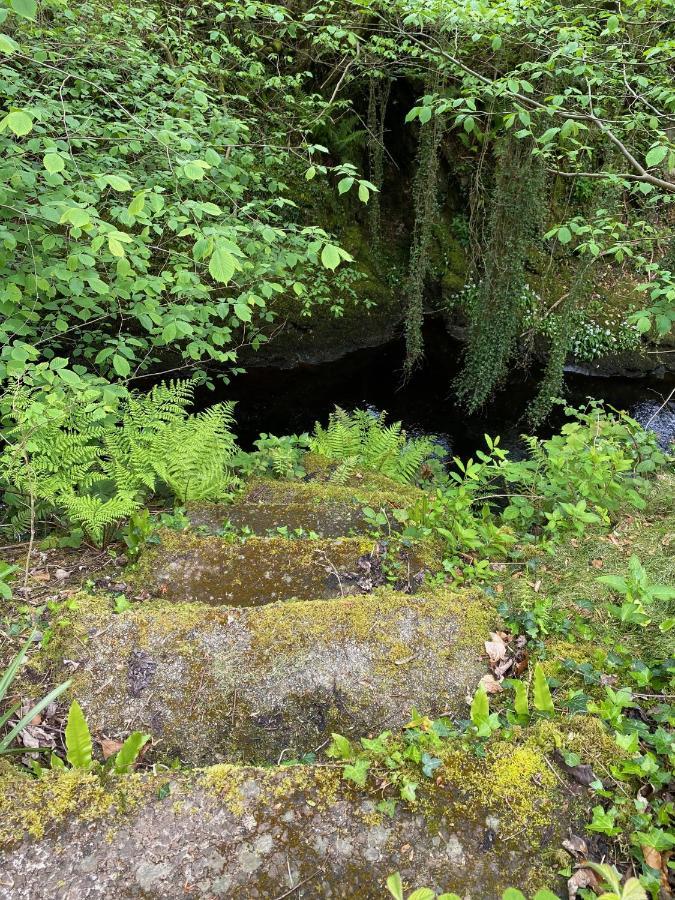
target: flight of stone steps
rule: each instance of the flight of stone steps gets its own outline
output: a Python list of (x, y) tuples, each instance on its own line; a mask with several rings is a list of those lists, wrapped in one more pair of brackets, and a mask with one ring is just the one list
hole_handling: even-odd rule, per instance
[[(392, 819), (376, 810), (377, 798), (349, 787), (322, 753), (334, 731), (354, 739), (404, 727), (414, 709), (466, 719), (468, 699), (486, 669), (481, 649), (496, 614), (482, 594), (429, 587), (422, 582), (425, 560), (390, 553), (386, 540), (368, 534), (360, 511), (364, 504), (386, 509), (410, 501), (410, 492), (381, 480), (375, 485), (328, 486), (257, 481), (235, 506), (191, 509), (195, 531), (162, 533), (162, 543), (145, 551), (137, 565), (122, 572), (120, 589), (133, 605), (117, 615), (109, 593), (80, 594), (71, 627), (55, 638), (49, 649), (54, 680), (69, 677), (93, 733), (117, 740), (135, 729), (151, 733), (156, 774), (122, 776), (101, 786), (90, 774), (75, 772), (48, 775), (37, 783), (0, 770), (0, 841), (0, 898), (181, 898), (384, 897), (386, 875), (399, 869), (411, 885), (451, 889), (466, 898), (495, 898), (506, 885), (536, 883), (542, 860), (531, 852), (546, 831), (550, 840), (560, 831), (550, 798), (559, 790), (544, 762), (531, 752), (515, 768), (516, 786), (495, 811), (488, 782), (513, 765), (513, 746), (490, 777), (486, 763), (468, 757), (448, 779), (439, 778), (426, 802), (413, 811), (401, 804)], [(508, 820), (519, 791), (533, 792), (533, 810), (544, 811), (545, 829), (533, 828), (535, 817), (520, 831)]]

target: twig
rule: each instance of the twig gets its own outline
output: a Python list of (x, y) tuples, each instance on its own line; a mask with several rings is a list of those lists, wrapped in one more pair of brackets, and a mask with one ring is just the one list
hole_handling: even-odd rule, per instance
[(317, 869), (316, 871), (283, 893), (272, 899), (275, 900), (282, 900), (287, 897), (294, 892), (303, 885), (312, 880), (318, 875), (321, 870)]
[(644, 427), (648, 428), (649, 426), (669, 402), (675, 393), (675, 388), (673, 388), (667, 398), (659, 408), (650, 418), (647, 422)]

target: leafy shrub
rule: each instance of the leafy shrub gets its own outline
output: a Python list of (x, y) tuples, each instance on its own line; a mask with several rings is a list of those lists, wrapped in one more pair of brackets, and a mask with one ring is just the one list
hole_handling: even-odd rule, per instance
[(306, 473), (302, 463), (302, 458), (309, 445), (308, 435), (292, 435), (280, 437), (264, 433), (254, 443), (256, 450), (248, 453), (241, 451), (232, 459), (232, 466), (244, 476), (255, 475), (287, 479), (301, 477)]
[(345, 481), (351, 472), (358, 467), (374, 470), (402, 483), (412, 483), (418, 480), (423, 466), (439, 461), (440, 447), (431, 437), (409, 437), (403, 429), (401, 422), (385, 424), (386, 412), (376, 414), (367, 410), (357, 410), (350, 413), (336, 406), (325, 428), (317, 422), (313, 434), (309, 439), (310, 449), (328, 459), (342, 463), (333, 480)]
[(225, 494), (235, 479), (229, 466), (236, 447), (231, 429), (233, 404), (220, 403), (199, 414), (187, 414), (193, 396), (194, 386), (190, 381), (156, 385), (146, 394), (130, 394), (120, 401), (113, 413), (87, 403), (85, 394), (75, 394), (73, 401), (46, 407), (40, 394), (17, 388), (6, 423), (6, 446), (0, 458), (0, 484), (13, 531), (20, 534), (40, 520), (54, 519), (80, 525), (97, 544), (103, 542), (112, 528), (143, 506), (148, 495), (165, 489), (181, 501), (216, 498)]

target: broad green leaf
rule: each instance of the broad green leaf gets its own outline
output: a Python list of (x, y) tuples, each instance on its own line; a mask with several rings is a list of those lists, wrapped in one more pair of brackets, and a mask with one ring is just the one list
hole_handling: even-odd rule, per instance
[(0, 34), (0, 52), (4, 53), (7, 55), (11, 55), (19, 50), (19, 45), (9, 36), (4, 34)]
[(91, 219), (89, 213), (85, 210), (79, 207), (71, 207), (63, 213), (60, 219), (60, 223), (66, 223), (70, 224), (74, 227), (82, 228), (91, 223)]
[(346, 765), (343, 770), (343, 777), (352, 782), (361, 788), (365, 787), (368, 771), (370, 767), (370, 761), (361, 757), (352, 764)]
[(529, 708), (527, 686), (524, 682), (514, 678), (511, 682), (514, 690), (514, 709), (517, 715), (522, 716), (529, 716)]
[(407, 900), (435, 900), (436, 895), (434, 891), (428, 888), (418, 888), (408, 895)]
[(571, 231), (566, 226), (562, 226), (559, 230), (558, 228), (557, 236), (560, 243), (565, 244), (569, 243), (571, 241), (572, 237)]
[(636, 325), (637, 330), (641, 335), (649, 331), (651, 327), (651, 322), (649, 318), (644, 315), (637, 320)]
[(214, 280), (224, 284), (228, 284), (232, 278), (237, 267), (237, 261), (230, 251), (225, 248), (222, 244), (217, 242), (214, 249), (209, 262), (209, 272)]
[(237, 318), (244, 322), (250, 322), (252, 318), (252, 312), (250, 307), (245, 303), (236, 303), (234, 307), (234, 311)]
[(540, 889), (534, 896), (531, 900), (559, 900), (559, 897), (550, 891), (546, 889)]
[(116, 373), (121, 377), (127, 377), (130, 373), (131, 369), (129, 361), (125, 357), (120, 354), (114, 354), (112, 361), (113, 367)]
[(341, 195), (349, 191), (352, 186), (354, 182), (354, 177), (346, 177), (341, 179), (338, 183), (338, 193)]
[(150, 735), (137, 731), (129, 735), (116, 755), (114, 759), (114, 770), (121, 775), (127, 773), (135, 762), (142, 748), (150, 739)]
[(328, 243), (324, 245), (321, 255), (321, 261), (324, 267), (331, 270), (335, 270), (340, 263), (341, 257), (339, 250), (336, 246)]
[(397, 900), (404, 900), (403, 886), (400, 874), (397, 872), (387, 877), (386, 886), (390, 894)]
[(432, 114), (432, 108), (428, 106), (424, 106), (419, 109), (418, 117), (421, 124), (426, 124), (431, 120)]
[(549, 686), (543, 668), (539, 662), (535, 665), (533, 684), (533, 702), (536, 710), (543, 713), (552, 714), (555, 712), (554, 706)]
[(515, 888), (507, 888), (502, 895), (502, 900), (526, 900), (526, 899), (522, 892)]
[(332, 733), (331, 738), (331, 743), (327, 751), (327, 755), (331, 758), (348, 760), (353, 758), (354, 752), (350, 741), (345, 737), (337, 733)]
[(4, 131), (7, 127), (17, 136), (24, 136), (30, 132), (33, 126), (33, 121), (30, 115), (24, 111), (16, 109), (8, 112), (0, 122), (0, 131)]
[(70, 707), (65, 732), (65, 741), (68, 761), (75, 769), (90, 769), (92, 762), (92, 744), (91, 735), (82, 710), (78, 702), (74, 700)]
[(115, 237), (108, 235), (108, 246), (110, 251), (112, 255), (119, 258), (124, 256), (125, 254), (124, 248), (121, 242)]
[(50, 174), (55, 174), (64, 170), (65, 166), (65, 162), (62, 156), (57, 152), (49, 152), (44, 155), (43, 160), (43, 164), (44, 166)]
[(127, 179), (116, 175), (106, 175), (106, 183), (115, 190), (120, 192), (124, 192), (132, 190), (131, 185)]
[(651, 148), (646, 156), (646, 164), (648, 168), (656, 166), (662, 162), (668, 153), (668, 146), (659, 145)]
[(37, 0), (10, 0), (10, 4), (13, 10), (20, 16), (27, 19), (33, 20), (36, 18), (37, 8)]
[(145, 205), (146, 191), (141, 191), (134, 196), (128, 207), (128, 211), (130, 215), (137, 216), (143, 211)]
[(368, 188), (365, 184), (361, 183), (360, 182), (358, 190), (358, 197), (363, 203), (367, 203), (369, 200), (370, 192)]

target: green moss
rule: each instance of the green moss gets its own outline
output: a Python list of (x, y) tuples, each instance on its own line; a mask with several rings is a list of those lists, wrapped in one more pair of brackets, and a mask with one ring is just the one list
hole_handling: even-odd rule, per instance
[(38, 779), (24, 775), (6, 763), (0, 770), (0, 844), (10, 844), (19, 841), (26, 835), (39, 839), (51, 828), (71, 817), (88, 822), (115, 819), (136, 807), (148, 793), (147, 783), (138, 775), (128, 775), (121, 778), (112, 778), (105, 783), (98, 775), (77, 769), (48, 772)]

